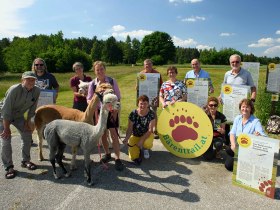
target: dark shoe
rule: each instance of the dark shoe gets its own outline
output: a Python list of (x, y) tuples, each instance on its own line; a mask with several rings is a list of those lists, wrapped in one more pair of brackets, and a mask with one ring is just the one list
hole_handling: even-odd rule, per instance
[(112, 161), (111, 153), (103, 155), (100, 161), (100, 163), (108, 163), (111, 159)]
[(12, 168), (11, 168), (6, 172), (5, 177), (7, 179), (11, 179), (15, 178), (16, 174), (16, 171)]
[(34, 163), (26, 161), (22, 161), (21, 167), (26, 168), (29, 170), (33, 170), (37, 169), (37, 167)]
[(124, 168), (124, 166), (120, 159), (116, 159), (115, 162), (115, 169), (118, 171), (122, 171)]
[(140, 156), (139, 158), (137, 158), (133, 160), (134, 164), (138, 166), (141, 165), (142, 159)]

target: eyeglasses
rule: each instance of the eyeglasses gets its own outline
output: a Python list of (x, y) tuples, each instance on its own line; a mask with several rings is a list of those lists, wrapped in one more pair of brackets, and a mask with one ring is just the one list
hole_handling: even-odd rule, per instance
[(210, 104), (207, 106), (212, 107), (218, 107), (218, 104)]
[(230, 63), (234, 63), (239, 64), (241, 62), (239, 61), (233, 61)]
[(44, 66), (44, 64), (34, 64), (34, 66)]

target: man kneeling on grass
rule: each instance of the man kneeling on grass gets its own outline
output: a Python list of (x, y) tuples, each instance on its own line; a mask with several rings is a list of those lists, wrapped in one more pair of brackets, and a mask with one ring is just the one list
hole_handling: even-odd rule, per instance
[(137, 100), (138, 108), (132, 111), (129, 116), (128, 123), (128, 127), (126, 132), (126, 136), (123, 143), (128, 145), (128, 151), (129, 157), (136, 165), (140, 165), (142, 161), (142, 150), (143, 152), (143, 157), (148, 160), (150, 156), (149, 149), (151, 149), (153, 145), (154, 136), (153, 132), (155, 125), (155, 113), (149, 109), (149, 98), (145, 95), (141, 95)]

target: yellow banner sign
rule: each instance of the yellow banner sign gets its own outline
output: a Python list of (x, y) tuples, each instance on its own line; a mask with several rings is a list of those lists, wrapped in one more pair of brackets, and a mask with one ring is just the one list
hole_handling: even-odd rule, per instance
[(213, 128), (210, 120), (203, 110), (199, 107), (191, 103), (185, 102), (177, 102), (174, 104), (169, 106), (162, 111), (158, 119), (157, 128), (159, 135), (161, 141), (168, 151), (175, 155), (179, 157), (186, 158), (194, 158), (200, 156), (205, 153), (211, 144), (213, 135)]

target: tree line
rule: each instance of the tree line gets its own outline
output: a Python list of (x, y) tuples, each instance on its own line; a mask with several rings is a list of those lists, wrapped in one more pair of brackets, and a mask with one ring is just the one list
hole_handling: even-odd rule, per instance
[(157, 31), (145, 36), (141, 42), (136, 38), (132, 39), (128, 35), (125, 41), (118, 41), (112, 36), (105, 40), (99, 40), (95, 35), (92, 39), (83, 37), (68, 39), (64, 38), (63, 32), (59, 31), (57, 34), (45, 35), (34, 35), (27, 37), (14, 37), (12, 41), (7, 38), (0, 39), (0, 72), (23, 72), (31, 69), (31, 65), (34, 58), (39, 57), (43, 58), (46, 62), (48, 67), (51, 72), (67, 72), (71, 71), (71, 67), (74, 62), (79, 61), (83, 63), (86, 71), (90, 69), (93, 61), (100, 60), (105, 61), (108, 65), (125, 64), (136, 64), (141, 62), (147, 58), (151, 58), (155, 65), (172, 64), (184, 64), (189, 63), (194, 58), (199, 58), (203, 64), (218, 65), (228, 65), (229, 56), (236, 53), (241, 55), (243, 61), (252, 62), (259, 62), (265, 65), (272, 62), (279, 63), (280, 57), (268, 58), (270, 57), (258, 57), (252, 54), (244, 54), (232, 48), (224, 48), (218, 51), (214, 48), (210, 49), (199, 50), (195, 48), (191, 48), (175, 47), (172, 39), (168, 33)]

